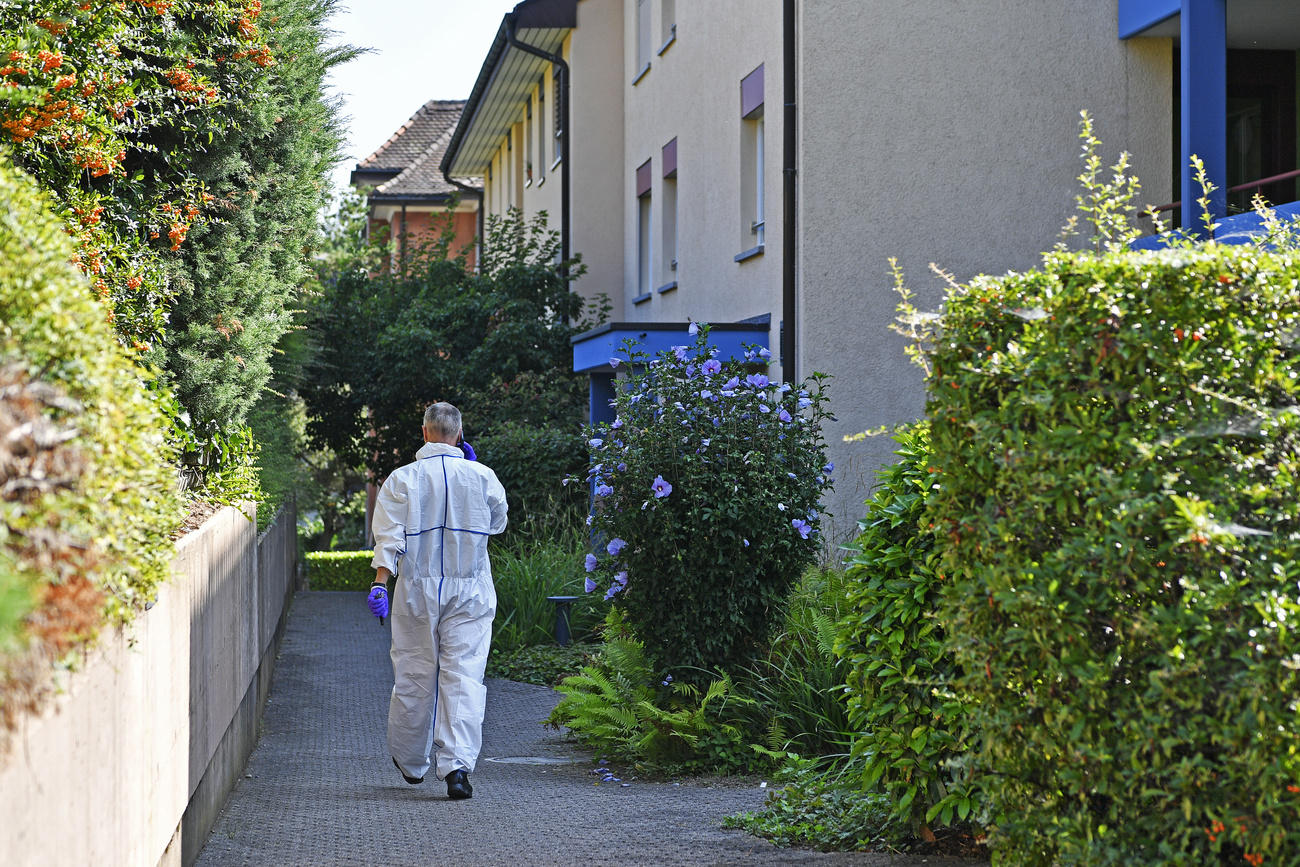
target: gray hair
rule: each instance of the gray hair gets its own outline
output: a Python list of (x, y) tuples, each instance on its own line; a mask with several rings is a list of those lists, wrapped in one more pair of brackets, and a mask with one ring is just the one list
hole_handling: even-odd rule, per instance
[(423, 424), (425, 428), (444, 437), (452, 437), (458, 434), (462, 426), (461, 413), (456, 407), (446, 402), (438, 402), (427, 407), (423, 417)]

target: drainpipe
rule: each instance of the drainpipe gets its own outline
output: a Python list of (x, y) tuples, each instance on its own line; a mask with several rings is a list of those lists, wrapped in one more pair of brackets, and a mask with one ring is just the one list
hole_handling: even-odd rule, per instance
[(796, 163), (796, 57), (795, 25), (796, 0), (783, 0), (783, 221), (782, 264), (783, 327), (780, 333), (780, 349), (783, 379), (787, 382), (795, 382), (797, 377), (796, 348), (796, 243), (797, 236)]
[[(549, 61), (560, 70), (561, 148), (563, 161), (561, 195), (561, 276), (568, 286), (568, 263), (571, 253), (570, 245), (571, 183), (573, 164), (572, 160), (570, 110), (570, 83), (569, 66), (560, 55), (547, 52), (535, 46), (519, 41), (516, 36), (517, 19), (513, 13), (507, 16), (506, 36), (508, 44), (524, 52)], [(567, 314), (564, 318), (566, 325), (568, 320)]]
[(401, 275), (405, 279), (406, 273), (407, 229), (407, 204), (402, 202), (400, 223), (401, 227), (401, 235), (399, 245), (399, 263)]

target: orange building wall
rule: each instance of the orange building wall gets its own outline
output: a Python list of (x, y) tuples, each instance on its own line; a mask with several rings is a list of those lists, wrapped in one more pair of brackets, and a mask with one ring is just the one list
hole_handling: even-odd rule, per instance
[[(453, 230), (453, 241), (448, 252), (452, 257), (474, 243), (477, 233), (477, 213), (459, 211), (449, 214), (445, 211), (428, 212), (408, 210), (405, 216), (406, 247), (407, 255), (411, 255), (423, 245), (436, 242), (450, 218)], [(403, 217), (399, 210), (388, 223), (372, 220), (371, 225), (372, 236), (377, 230), (386, 231), (392, 242), (392, 256), (395, 264), (402, 255), (401, 239), (403, 230)], [(466, 254), (467, 262), (472, 269), (477, 263), (476, 250), (471, 247)]]

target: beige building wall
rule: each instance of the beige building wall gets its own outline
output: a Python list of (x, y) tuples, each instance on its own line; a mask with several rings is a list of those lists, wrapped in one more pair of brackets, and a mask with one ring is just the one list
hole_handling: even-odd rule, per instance
[(933, 261), (959, 278), (1033, 267), (1072, 211), (1079, 165), (1078, 112), (1091, 111), (1109, 163), (1122, 149), (1132, 151), (1147, 204), (1171, 201), (1172, 46), (1169, 39), (1119, 41), (1115, 0), (1093, 3), (1044, 3), (1039, 0), (964, 0), (942, 3), (900, 3), (883, 0), (816, 0), (799, 4), (799, 373), (819, 370), (834, 375), (830, 387), (838, 420), (825, 431), (837, 467), (833, 534), (840, 539), (852, 533), (876, 469), (895, 458), (887, 436), (844, 445), (843, 435), (920, 417), (924, 398), (920, 372), (904, 357), (904, 340), (887, 330), (897, 303), (886, 260), (896, 256), (925, 308), (935, 309), (942, 295), (927, 266)]
[[(528, 107), (521, 102), (518, 118), (509, 137), (502, 137), (485, 182), (485, 213), (500, 216), (513, 206), (521, 209), (528, 220), (546, 210), (549, 229), (560, 230), (563, 175), (573, 165), (574, 179), (571, 189), (571, 252), (581, 256), (587, 272), (573, 285), (588, 301), (603, 292), (615, 303), (614, 316), (619, 314), (618, 302), (623, 278), (622, 216), (623, 82), (609, 71), (622, 67), (623, 0), (584, 0), (578, 4), (578, 25), (565, 40), (561, 53), (571, 69), (570, 113), (572, 157), (565, 155), (556, 163), (555, 107), (559, 98), (550, 66), (527, 98), (533, 115), (528, 119)], [(539, 162), (537, 138), (539, 131), (545, 145)]]
[(573, 129), (572, 238), (573, 252), (581, 255), (588, 272), (574, 286), (587, 299), (604, 292), (614, 304), (613, 317), (619, 317), (618, 301), (624, 270), (623, 228), (624, 180), (619, 166), (624, 148), (624, 83), (616, 72), (623, 64), (624, 9), (621, 0), (582, 0), (578, 4), (578, 24), (566, 45), (566, 57), (572, 71), (571, 112)]
[[(626, 321), (686, 321), (729, 322), (771, 314), (771, 347), (776, 355), (781, 314), (781, 263), (782, 25), (780, 4), (747, 0), (672, 3), (675, 15), (665, 15), (664, 0), (645, 0), (650, 31), (649, 69), (638, 59), (638, 0), (620, 0), (624, 8), (622, 82), (625, 102), (625, 136), (620, 181), (625, 198), (621, 221), (624, 264), (620, 296), (615, 297), (615, 316)], [(737, 263), (734, 257), (758, 244), (757, 238), (742, 221), (742, 157), (741, 80), (762, 64), (764, 68), (764, 252)], [(638, 207), (635, 169), (651, 160), (651, 298), (633, 304), (638, 292)], [(677, 270), (670, 270), (665, 260), (663, 146), (677, 138)], [(678, 287), (667, 292), (656, 290), (675, 281)], [(675, 17), (675, 36), (669, 27)]]

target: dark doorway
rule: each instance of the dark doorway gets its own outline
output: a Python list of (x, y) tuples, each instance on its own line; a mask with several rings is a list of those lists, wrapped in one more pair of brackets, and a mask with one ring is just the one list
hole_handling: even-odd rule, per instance
[[(1295, 170), (1297, 166), (1296, 105), (1296, 52), (1277, 50), (1231, 50), (1227, 51), (1227, 188), (1231, 188)], [(1269, 203), (1284, 203), (1298, 200), (1296, 178), (1227, 193), (1229, 214), (1251, 210), (1251, 198), (1258, 190)], [(1182, 157), (1181, 140), (1181, 80), (1178, 54), (1174, 51), (1173, 140), (1175, 144), (1174, 189), (1179, 190)]]

